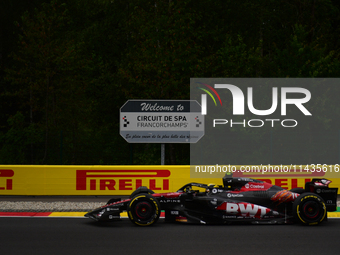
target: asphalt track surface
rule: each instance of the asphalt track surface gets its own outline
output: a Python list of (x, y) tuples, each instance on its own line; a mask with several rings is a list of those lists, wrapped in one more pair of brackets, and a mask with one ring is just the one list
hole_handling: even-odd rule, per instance
[(133, 224), (127, 219), (120, 220), (122, 221), (99, 224), (87, 218), (38, 218), (2, 217), (0, 221), (0, 244), (1, 254), (123, 254), (221, 254), (285, 254), (340, 254), (340, 245), (339, 241), (340, 229), (340, 219), (331, 219), (318, 226), (284, 225), (189, 225), (178, 223), (164, 223), (162, 218), (156, 225), (149, 227), (140, 227)]

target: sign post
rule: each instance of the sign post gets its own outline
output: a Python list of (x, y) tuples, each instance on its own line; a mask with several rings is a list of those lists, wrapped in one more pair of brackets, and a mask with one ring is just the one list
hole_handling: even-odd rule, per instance
[(129, 100), (120, 108), (120, 134), (128, 143), (161, 143), (161, 165), (165, 165), (165, 143), (196, 143), (204, 134), (204, 115), (201, 115), (201, 107), (196, 100)]
[(163, 142), (161, 145), (161, 165), (165, 165), (165, 145)]
[(168, 143), (195, 143), (204, 136), (204, 117), (201, 113), (201, 107), (196, 100), (129, 100), (120, 108), (120, 134), (128, 143), (159, 143), (163, 144)]

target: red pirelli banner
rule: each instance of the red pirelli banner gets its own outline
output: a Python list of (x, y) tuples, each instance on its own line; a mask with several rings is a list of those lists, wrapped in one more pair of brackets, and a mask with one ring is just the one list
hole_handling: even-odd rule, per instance
[[(0, 165), (0, 195), (129, 195), (136, 189), (141, 186), (146, 186), (156, 192), (171, 192), (176, 191), (185, 184), (191, 182), (196, 182), (210, 184), (222, 185), (222, 172), (218, 175), (193, 175), (190, 172), (190, 166), (89, 166), (53, 166), (31, 165)], [(304, 183), (311, 180), (309, 176), (305, 178), (296, 178), (293, 176), (282, 176), (259, 176), (255, 179), (261, 179), (284, 188), (289, 189), (297, 187), (304, 187)], [(333, 182), (330, 187), (340, 187), (340, 179), (336, 178), (330, 178)]]

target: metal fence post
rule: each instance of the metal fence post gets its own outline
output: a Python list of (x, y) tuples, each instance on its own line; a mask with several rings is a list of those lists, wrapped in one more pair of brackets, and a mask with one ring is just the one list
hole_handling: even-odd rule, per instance
[(163, 142), (161, 145), (161, 165), (165, 165), (165, 145)]

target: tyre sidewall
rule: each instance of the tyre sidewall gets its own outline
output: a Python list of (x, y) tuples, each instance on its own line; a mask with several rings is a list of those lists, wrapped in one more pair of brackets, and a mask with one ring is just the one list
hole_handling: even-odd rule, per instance
[[(130, 202), (127, 209), (128, 216), (131, 221), (137, 225), (142, 226), (149, 226), (157, 222), (159, 218), (161, 210), (158, 200), (151, 195), (144, 193), (140, 193), (133, 197)], [(145, 205), (150, 208), (150, 216), (146, 218), (144, 218), (140, 217), (136, 211), (138, 206), (142, 205), (141, 204)]]
[[(317, 225), (322, 222), (326, 218), (327, 214), (327, 212), (324, 200), (318, 195), (313, 193), (304, 193), (301, 195), (294, 201), (293, 206), (293, 211), (294, 217), (297, 222), (299, 222), (304, 225)], [(318, 213), (315, 217), (309, 216), (308, 217), (308, 212), (304, 211), (308, 209), (308, 205), (312, 205), (315, 207), (317, 207)]]

